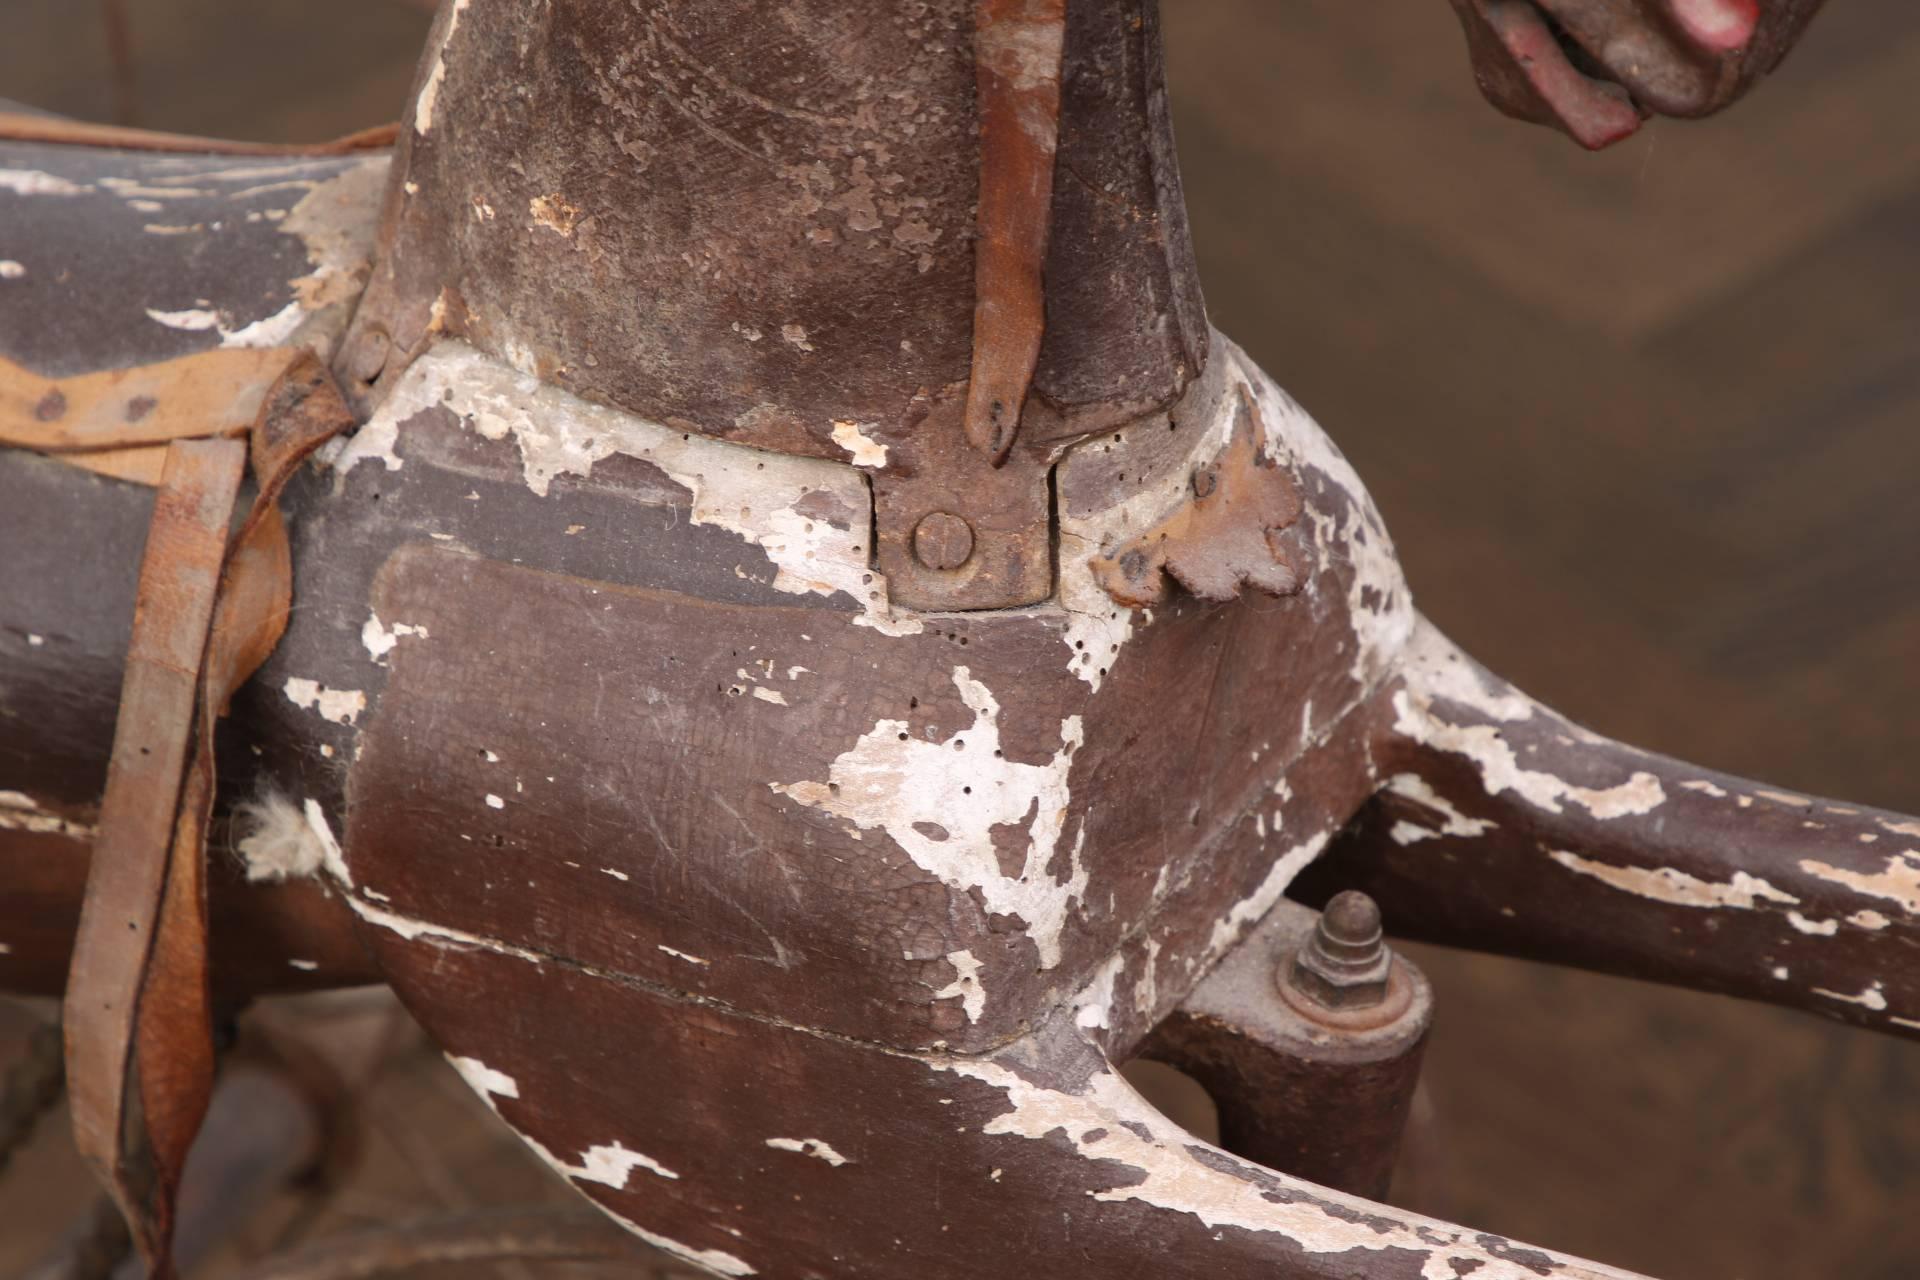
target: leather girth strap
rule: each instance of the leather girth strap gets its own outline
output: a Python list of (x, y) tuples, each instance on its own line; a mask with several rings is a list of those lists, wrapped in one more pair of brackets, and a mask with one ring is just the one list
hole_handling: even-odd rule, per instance
[[(118, 1203), (154, 1278), (170, 1278), (174, 1202), (187, 1154), (207, 1108), (215, 1071), (206, 900), (206, 833), (216, 795), (214, 729), (230, 698), (279, 642), (291, 604), (291, 555), (276, 498), (301, 460), (354, 421), (323, 363), (302, 348), (217, 350), (149, 366), (53, 382), (0, 360), (0, 444), (34, 449), (94, 470), (158, 487), (141, 568), (120, 708), (64, 1007), (68, 1082), (77, 1147)], [(232, 526), (250, 461), (257, 493), (237, 531)]]

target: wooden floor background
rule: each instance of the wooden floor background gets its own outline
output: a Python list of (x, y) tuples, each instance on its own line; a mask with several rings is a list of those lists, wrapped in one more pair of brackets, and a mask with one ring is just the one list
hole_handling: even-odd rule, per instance
[[(1170, 76), (1190, 207), (1212, 315), (1316, 414), (1369, 481), (1428, 614), (1482, 660), (1589, 725), (1645, 745), (1803, 790), (1920, 811), (1920, 11), (1907, 0), (1842, 0), (1755, 99), (1705, 125), (1664, 124), (1600, 157), (1495, 116), (1478, 101), (1443, 0), (1167, 0)], [(1417, 1209), (1678, 1280), (1909, 1280), (1920, 1275), (1920, 1050), (1777, 1012), (1509, 962), (1420, 950), (1438, 988), (1440, 1016), (1397, 1199)], [(261, 138), (310, 140), (397, 115), (426, 17), (398, 0), (148, 0), (133, 12), (137, 106), (144, 125)], [(331, 1230), (430, 1208), (568, 1194), (512, 1144), (424, 1047), (406, 1039), (368, 1095), (378, 1126), (366, 1162), (315, 1229)], [(95, 7), (64, 0), (8, 0), (0, 94), (91, 119), (111, 113), (110, 66)], [(31, 1156), (35, 1175), (0, 1178), (0, 1275), (11, 1274), (80, 1195), (79, 1174), (54, 1128)], [(275, 1236), (265, 1222), (206, 1275), (212, 1280)], [(2, 1055), (26, 1015), (0, 1016)], [(359, 1009), (364, 1034), (389, 1015)]]

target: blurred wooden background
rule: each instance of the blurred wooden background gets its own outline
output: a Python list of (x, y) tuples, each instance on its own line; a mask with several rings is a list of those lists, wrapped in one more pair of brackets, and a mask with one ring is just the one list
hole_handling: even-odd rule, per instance
[[(1212, 315), (1327, 425), (1379, 499), (1423, 608), (1476, 656), (1585, 723), (1647, 746), (1802, 790), (1920, 811), (1920, 111), (1920, 12), (1900, 0), (1839, 0), (1774, 80), (1729, 115), (1701, 125), (1659, 123), (1600, 157), (1496, 116), (1478, 101), (1444, 0), (1166, 0), (1170, 74), (1194, 228)], [(1920, 1050), (1776, 1012), (1560, 971), (1421, 949), (1441, 1000), (1418, 1121), (1396, 1198), (1411, 1207), (1677, 1280), (1912, 1280), (1920, 1264)], [(317, 139), (398, 115), (427, 18), (405, 0), (149, 0), (128, 6), (136, 116), (146, 126), (265, 139)], [(435, 1208), (568, 1196), (379, 1006), (348, 1005), (319, 1022), (340, 1045), (387, 1044), (389, 1062), (368, 1093), (376, 1130), (360, 1170), (311, 1229), (322, 1232)], [(68, 0), (8, 0), (0, 95), (85, 118), (111, 117), (114, 78), (99, 6)], [(79, 1202), (84, 1184), (55, 1124), (0, 1188), (0, 1275), (12, 1274)], [(207, 1275), (272, 1242), (285, 1223), (271, 1215)], [(0, 1017), (0, 1057), (25, 1023), (18, 1009)]]

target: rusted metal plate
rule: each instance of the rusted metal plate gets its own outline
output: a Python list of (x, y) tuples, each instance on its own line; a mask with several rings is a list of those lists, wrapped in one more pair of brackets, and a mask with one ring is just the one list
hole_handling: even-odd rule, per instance
[(1229, 442), (1216, 459), (1196, 466), (1189, 475), (1190, 498), (1169, 517), (1104, 553), (1092, 566), (1104, 590), (1119, 603), (1138, 608), (1164, 600), (1170, 577), (1198, 598), (1220, 602), (1237, 597), (1243, 584), (1276, 597), (1299, 590), (1306, 567), (1293, 561), (1285, 534), (1301, 514), (1302, 504), (1294, 482), (1262, 448), (1266, 437), (1250, 392), (1238, 395)]
[[(876, 568), (888, 579), (890, 599), (910, 608), (933, 610), (1007, 608), (1040, 603), (1054, 593), (1049, 459), (1021, 449), (1001, 466), (967, 440), (961, 420), (964, 401), (950, 398), (930, 404), (911, 438), (890, 448), (891, 467), (872, 478)], [(943, 526), (950, 532), (936, 541), (933, 529)]]

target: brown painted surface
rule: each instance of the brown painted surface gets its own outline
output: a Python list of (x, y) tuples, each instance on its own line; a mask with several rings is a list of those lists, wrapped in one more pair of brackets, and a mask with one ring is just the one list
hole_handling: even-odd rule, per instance
[[(1368, 473), (1371, 474), (1371, 472)], [(1438, 555), (1438, 553), (1435, 554)]]

